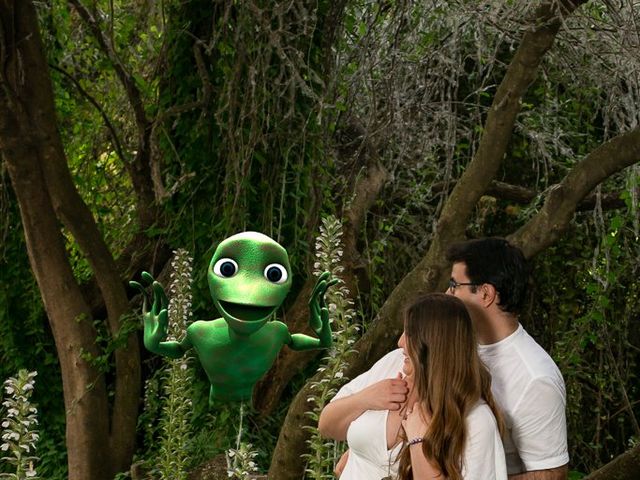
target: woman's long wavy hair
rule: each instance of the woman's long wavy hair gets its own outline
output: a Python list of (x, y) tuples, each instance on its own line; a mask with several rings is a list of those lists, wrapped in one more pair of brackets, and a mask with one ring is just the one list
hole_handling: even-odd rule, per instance
[[(404, 324), (407, 353), (413, 365), (414, 373), (414, 384), (419, 402), (432, 419), (421, 445), (426, 458), (440, 470), (444, 479), (462, 480), (462, 463), (467, 434), (465, 419), (467, 415), (480, 399), (484, 399), (495, 415), (501, 435), (503, 431), (503, 422), (491, 392), (491, 376), (478, 356), (476, 334), (469, 314), (462, 301), (455, 297), (440, 293), (431, 293), (419, 299), (405, 311)], [(409, 448), (406, 444), (400, 456), (399, 480), (413, 480)]]

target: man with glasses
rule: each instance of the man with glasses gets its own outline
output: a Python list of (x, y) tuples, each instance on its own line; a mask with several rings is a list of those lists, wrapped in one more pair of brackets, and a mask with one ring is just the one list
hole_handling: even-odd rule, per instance
[[(474, 322), (478, 337), (478, 353), (492, 374), (492, 391), (503, 412), (507, 429), (504, 440), (509, 480), (566, 480), (568, 458), (565, 410), (565, 388), (561, 373), (551, 358), (519, 324), (517, 315), (525, 299), (528, 271), (525, 258), (518, 248), (499, 238), (483, 238), (452, 245), (446, 257), (453, 264), (447, 293), (457, 296), (465, 303)], [(397, 349), (378, 361), (372, 368), (344, 386), (335, 397), (343, 399), (344, 408), (376, 409), (371, 405), (380, 405), (381, 409), (398, 410), (406, 398), (406, 385), (395, 375), (402, 370), (403, 355)], [(347, 414), (333, 407), (330, 414), (321, 419), (328, 437), (340, 439), (345, 433), (339, 423), (333, 420)]]
[(492, 391), (503, 412), (507, 429), (504, 442), (508, 471), (512, 480), (566, 480), (568, 459), (565, 410), (565, 387), (561, 373), (551, 358), (519, 324), (518, 315), (525, 299), (528, 271), (525, 258), (519, 249), (500, 238), (484, 238), (456, 244), (449, 249), (446, 257), (452, 264), (448, 293), (463, 300), (474, 322), (478, 337), (478, 353), (492, 375)]

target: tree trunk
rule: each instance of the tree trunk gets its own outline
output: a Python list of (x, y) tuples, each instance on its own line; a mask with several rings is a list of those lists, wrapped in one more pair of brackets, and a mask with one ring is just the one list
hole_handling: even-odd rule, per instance
[(582, 480), (637, 480), (640, 476), (640, 445), (637, 445), (599, 469), (586, 477)]
[(133, 454), (140, 382), (140, 364), (138, 346), (135, 334), (126, 338), (126, 347), (115, 351), (116, 374), (114, 403), (110, 408), (103, 372), (93, 360), (101, 354), (95, 346), (96, 335), (89, 306), (84, 299), (66, 256), (65, 242), (58, 219), (67, 227), (88, 259), (105, 302), (111, 334), (115, 337), (121, 328), (120, 317), (129, 309), (123, 283), (118, 276), (115, 262), (98, 230), (92, 215), (73, 184), (57, 129), (52, 89), (38, 28), (36, 11), (30, 1), (0, 0), (0, 87), (0, 151), (7, 166), (20, 208), (30, 262), (40, 289), (54, 336), (61, 366), (67, 416), (67, 441), (70, 479), (110, 479), (116, 471), (127, 469)]
[[(388, 177), (388, 173), (377, 161), (371, 161), (366, 173), (355, 182), (353, 198), (350, 205), (346, 208), (343, 232), (343, 265), (345, 269), (342, 279), (349, 290), (354, 296), (358, 294), (361, 283), (358, 272), (362, 270), (362, 263), (356, 243), (366, 213), (375, 202)], [(253, 397), (253, 405), (264, 415), (270, 415), (279, 402), (284, 389), (295, 374), (303, 370), (306, 365), (319, 354), (319, 351), (298, 352), (288, 349), (283, 349), (269, 372), (256, 386)], [(291, 332), (313, 334), (308, 324), (309, 318), (308, 302), (317, 279), (311, 275), (305, 283), (292, 307), (288, 309), (283, 320), (288, 326)]]

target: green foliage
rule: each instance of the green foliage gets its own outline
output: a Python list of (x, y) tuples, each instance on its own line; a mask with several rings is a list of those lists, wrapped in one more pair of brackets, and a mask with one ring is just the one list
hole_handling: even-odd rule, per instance
[[(355, 323), (356, 317), (350, 292), (341, 280), (336, 286), (328, 291), (326, 295), (334, 341), (328, 356), (323, 359), (323, 365), (318, 368), (318, 372), (322, 372), (322, 378), (311, 384), (312, 393), (307, 399), (310, 410), (305, 413), (315, 424), (309, 427), (310, 435), (309, 443), (310, 453), (304, 455), (307, 462), (306, 477), (315, 480), (333, 478), (333, 469), (340, 454), (337, 443), (321, 438), (316, 425), (321, 411), (345, 381), (344, 372), (348, 365), (347, 358), (353, 351), (352, 346), (356, 339), (359, 328)], [(335, 216), (329, 216), (322, 219), (319, 236), (316, 241), (316, 261), (314, 265), (314, 273), (317, 277), (326, 271), (331, 272), (332, 278), (339, 279), (344, 270), (341, 261), (343, 250), (341, 239), (342, 233), (342, 224)]]
[[(570, 452), (573, 467), (583, 471), (592, 471), (636, 441), (640, 433), (638, 426), (639, 408), (632, 400), (640, 395), (638, 372), (640, 338), (638, 332), (640, 284), (638, 280), (638, 234), (634, 227), (633, 208), (627, 210), (597, 215), (593, 218), (583, 218), (583, 228), (574, 227), (574, 234), (552, 248), (536, 264), (535, 272), (537, 301), (531, 312), (534, 330), (547, 348), (551, 350), (564, 376), (567, 390), (567, 411)], [(586, 236), (585, 227), (595, 229), (601, 238), (595, 241)]]
[[(78, 16), (67, 2), (37, 2), (48, 62), (52, 65), (51, 74), (61, 135), (73, 179), (81, 196), (93, 213), (100, 230), (116, 257), (131, 239), (137, 226), (135, 211), (135, 197), (125, 164), (131, 161), (137, 149), (134, 119), (124, 91), (112, 67)], [(141, 5), (116, 0), (97, 2), (94, 6), (100, 12), (95, 18), (104, 20), (102, 26), (107, 37), (114, 42), (114, 47), (122, 63), (141, 79), (141, 87), (148, 80), (160, 40), (150, 41), (149, 31), (162, 32), (160, 11), (156, 8), (143, 12)], [(67, 245), (75, 272), (83, 281), (91, 275), (89, 267), (71, 235), (67, 234)], [(151, 104), (155, 96), (151, 95), (145, 99)], [(105, 117), (112, 128), (108, 128)]]
[[(188, 246), (194, 256), (192, 311), (197, 318), (215, 318), (204, 275), (215, 242), (245, 228), (265, 232), (283, 243), (291, 255), (296, 290), (306, 275), (320, 212), (348, 212), (355, 182), (378, 160), (392, 178), (368, 213), (358, 244), (366, 270), (358, 300), (364, 318), (373, 317), (395, 285), (419, 261), (433, 235), (443, 200), (477, 149), (492, 96), (520, 39), (531, 4), (523, 1), (347, 2), (344, 10), (333, 10), (339, 2), (211, 2), (207, 0), (132, 2), (99, 0), (90, 3), (105, 34), (112, 38), (116, 52), (141, 89), (146, 114), (159, 116), (152, 139), (157, 178), (166, 191), (157, 204), (166, 222), (146, 231), (151, 243), (156, 236), (173, 246)], [(636, 428), (638, 388), (638, 239), (637, 180), (623, 172), (604, 185), (601, 192), (630, 191), (628, 212), (581, 214), (567, 237), (536, 259), (534, 294), (523, 323), (557, 359), (566, 379), (572, 466), (587, 472), (639, 440)], [(616, 22), (631, 15), (591, 2), (567, 23), (526, 96), (498, 178), (544, 193), (595, 146), (637, 123), (637, 89), (629, 72), (634, 65), (615, 42), (629, 33)], [(113, 69), (66, 2), (37, 2), (56, 98), (60, 130), (75, 183), (117, 258), (136, 232), (135, 197), (127, 169), (138, 144), (132, 109)], [(0, 289), (0, 368), (5, 377), (36, 364), (41, 378), (34, 398), (42, 409), (39, 471), (44, 478), (64, 478), (64, 410), (59, 368), (37, 288), (30, 273), (16, 205), (3, 171), (0, 189), (1, 238)], [(207, 407), (208, 382), (202, 371), (194, 368), (189, 441), (181, 449), (180, 470), (232, 448), (247, 453), (246, 444), (254, 445), (257, 463), (266, 468), (288, 400), (272, 419), (263, 419), (255, 412), (245, 411), (244, 448), (232, 442), (238, 431), (236, 408), (220, 405), (211, 414)], [(342, 331), (324, 367), (327, 380), (315, 387), (312, 418), (340, 384), (341, 360), (356, 335), (348, 292), (331, 300), (334, 331)], [(140, 422), (141, 458), (159, 458), (161, 430), (162, 410), (169, 381), (156, 358), (147, 361), (147, 391)], [(468, 229), (468, 235), (508, 234), (540, 210), (542, 194), (528, 206), (484, 196)], [(308, 474), (320, 479), (330, 472), (334, 447), (314, 436)], [(102, 356), (93, 359), (111, 381), (111, 352), (120, 344), (97, 322)], [(92, 272), (71, 235), (66, 233), (69, 256), (78, 279), (87, 280)], [(322, 263), (340, 250), (336, 243), (327, 242)], [(324, 223), (325, 236), (339, 238), (334, 222)], [(110, 121), (122, 146), (121, 153), (103, 117)], [(194, 101), (197, 107), (174, 111)]]
[(7, 478), (15, 480), (39, 479), (34, 465), (39, 459), (35, 455), (36, 446), (39, 436), (35, 427), (38, 423), (36, 407), (31, 403), (31, 398), (37, 373), (21, 369), (16, 377), (11, 377), (4, 382), (4, 389), (7, 396), (2, 404), (6, 415), (2, 422), (2, 442), (0, 449), (4, 455), (1, 460), (13, 465), (15, 473), (0, 473), (0, 478)]
[[(167, 206), (171, 220), (169, 234), (175, 244), (192, 245), (196, 258), (211, 248), (211, 242), (242, 230), (261, 231), (284, 243), (289, 252), (295, 278), (304, 277), (301, 267), (308, 256), (308, 246), (317, 221), (320, 199), (312, 194), (321, 180), (321, 143), (324, 127), (316, 122), (323, 86), (318, 82), (320, 49), (319, 24), (322, 20), (314, 10), (298, 11), (286, 2), (253, 2), (218, 4), (194, 0), (169, 9), (170, 24), (168, 57), (171, 67), (162, 80), (160, 104), (162, 109), (192, 101), (203, 88), (211, 88), (211, 102), (200, 111), (188, 112), (162, 125), (161, 146), (168, 154), (163, 174), (168, 188), (175, 189), (175, 195)], [(207, 72), (194, 68), (197, 56), (195, 48), (201, 56)]]

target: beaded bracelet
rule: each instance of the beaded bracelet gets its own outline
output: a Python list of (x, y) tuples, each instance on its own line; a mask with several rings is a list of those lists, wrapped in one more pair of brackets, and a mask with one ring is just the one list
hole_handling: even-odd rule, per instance
[(423, 442), (423, 438), (421, 437), (416, 437), (409, 441), (408, 444), (409, 446), (417, 444)]

